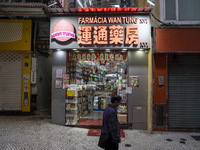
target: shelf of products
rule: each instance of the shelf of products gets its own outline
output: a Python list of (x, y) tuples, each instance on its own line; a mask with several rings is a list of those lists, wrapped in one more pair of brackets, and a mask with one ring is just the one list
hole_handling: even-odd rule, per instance
[[(104, 110), (110, 101), (112, 96), (117, 94), (121, 96), (123, 99), (118, 111), (119, 113), (127, 115), (127, 96), (126, 92), (127, 82), (127, 63), (126, 59), (120, 61), (118, 60), (112, 60), (110, 56), (108, 61), (98, 60), (100, 55), (96, 54), (96, 60), (89, 61), (85, 61), (81, 60), (81, 55), (85, 55), (85, 53), (81, 54), (80, 52), (75, 58), (76, 53), (71, 53), (70, 62), (69, 60), (68, 70), (70, 78), (69, 82), (69, 86), (67, 89), (68, 92), (74, 88), (74, 96), (71, 97), (69, 96), (66, 97), (66, 124), (72, 124), (78, 121), (81, 117), (94, 110), (99, 111)], [(113, 53), (108, 55), (119, 56), (123, 55)], [(124, 53), (123, 56), (125, 58)]]
[[(89, 106), (89, 107), (93, 107), (94, 110), (101, 110), (105, 109), (105, 108), (110, 101), (111, 96), (116, 94), (123, 95), (124, 95), (125, 89), (127, 82), (127, 77), (126, 72), (127, 66), (126, 61), (110, 61), (102, 63), (101, 61), (71, 61), (70, 64), (70, 82), (71, 84), (75, 84), (85, 86), (87, 92), (88, 90), (89, 98), (94, 100), (93, 101), (93, 106)], [(127, 98), (125, 98), (123, 103), (125, 104)]]

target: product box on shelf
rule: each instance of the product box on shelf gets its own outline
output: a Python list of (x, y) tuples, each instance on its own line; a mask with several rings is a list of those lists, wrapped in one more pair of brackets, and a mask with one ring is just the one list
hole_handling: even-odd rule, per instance
[(120, 123), (127, 123), (127, 114), (118, 114), (118, 119)]
[(78, 85), (73, 84), (75, 85), (70, 85), (66, 91), (66, 99), (65, 101), (66, 105), (65, 103), (66, 111), (65, 109), (66, 113), (66, 125), (72, 125), (76, 124), (79, 119), (79, 106), (78, 91), (79, 90), (77, 86)]

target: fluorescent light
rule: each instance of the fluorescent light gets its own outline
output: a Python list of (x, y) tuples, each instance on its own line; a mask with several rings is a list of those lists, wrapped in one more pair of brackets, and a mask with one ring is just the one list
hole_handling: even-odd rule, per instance
[(50, 7), (57, 4), (57, 2), (55, 2), (49, 5), (47, 6)]
[(122, 49), (123, 51), (127, 51), (127, 49)]
[(155, 6), (155, 4), (154, 0), (147, 0), (148, 3), (154, 6)]
[(80, 5), (81, 8), (85, 8), (84, 7), (81, 1), (79, 0), (75, 1)]
[(110, 51), (110, 49), (105, 49), (106, 51)]
[(112, 5), (110, 6), (116, 7), (120, 7), (120, 5)]
[(75, 51), (78, 49), (73, 49)]
[(93, 51), (95, 49), (90, 49), (88, 50)]
[(57, 58), (62, 59), (65, 57), (66, 57), (66, 55), (65, 51), (64, 51), (58, 50), (60, 51), (55, 51), (55, 54)]
[(143, 51), (145, 49), (138, 49), (139, 51)]

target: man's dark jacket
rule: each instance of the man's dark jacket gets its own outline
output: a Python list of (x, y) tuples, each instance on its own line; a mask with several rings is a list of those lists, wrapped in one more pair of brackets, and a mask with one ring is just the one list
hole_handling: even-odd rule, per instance
[(111, 135), (111, 142), (115, 143), (119, 143), (121, 142), (120, 135), (120, 128), (118, 119), (117, 114), (118, 113), (116, 109), (113, 105), (109, 104), (104, 111), (103, 116), (102, 133), (107, 133)]

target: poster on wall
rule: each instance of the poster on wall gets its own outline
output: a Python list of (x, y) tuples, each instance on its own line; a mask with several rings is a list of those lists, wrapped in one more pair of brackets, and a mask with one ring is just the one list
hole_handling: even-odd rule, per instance
[(129, 81), (130, 87), (131, 87), (135, 89), (139, 88), (139, 77), (137, 76), (131, 76), (129, 77)]
[(126, 87), (126, 94), (132, 94), (132, 87)]
[(62, 79), (56, 79), (55, 82), (55, 88), (62, 88)]
[(63, 77), (62, 70), (63, 69), (57, 69), (56, 72), (56, 78), (62, 78)]

